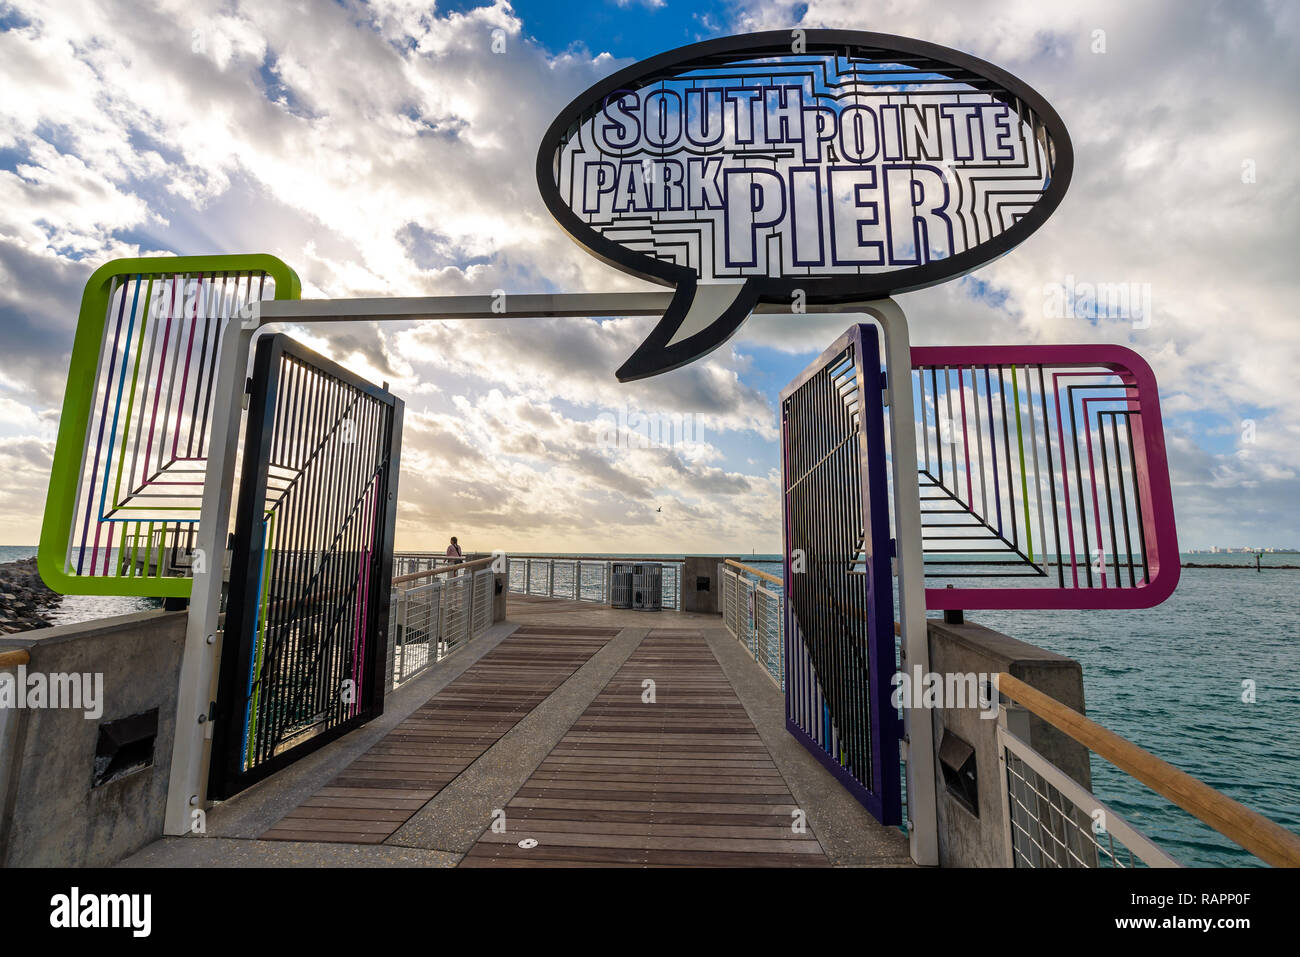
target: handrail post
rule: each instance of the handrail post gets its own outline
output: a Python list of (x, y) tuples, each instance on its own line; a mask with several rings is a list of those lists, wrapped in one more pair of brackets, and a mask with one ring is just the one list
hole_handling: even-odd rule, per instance
[(409, 589), (401, 588), (398, 592), (399, 597), (398, 620), (397, 633), (395, 637), (398, 643), (399, 652), (398, 661), (399, 659), (398, 676), (399, 680), (405, 676), (406, 643), (409, 605)]
[[(472, 618), (474, 597), (472, 583), (472, 572), (459, 576), (461, 581), (462, 597), (461, 603), (463, 622), (461, 640), (462, 646), (467, 645), (472, 637)], [(467, 601), (464, 592), (468, 588), (469, 596)]]
[(476, 572), (467, 573), (468, 583), (467, 587), (469, 594), (467, 603), (468, 609), (466, 615), (466, 623), (464, 640), (467, 645), (474, 637), (473, 625), (474, 615), (478, 597), (476, 591), (474, 579)]
[[(999, 741), (998, 748), (999, 772), (1002, 783), (999, 796), (1002, 810), (1004, 867), (1015, 867), (1014, 842), (1014, 808), (1011, 798), (1011, 779), (1010, 764), (1006, 748)], [(1013, 720), (1010, 706), (999, 706), (997, 721), (999, 727), (1015, 733), (1024, 740), (1029, 740), (1028, 727), (1028, 714), (1022, 709), (1018, 709), (1014, 719), (1015, 729), (1012, 728)]]

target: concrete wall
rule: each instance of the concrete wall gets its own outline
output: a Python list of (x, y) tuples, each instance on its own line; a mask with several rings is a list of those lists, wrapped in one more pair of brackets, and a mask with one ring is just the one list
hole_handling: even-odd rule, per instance
[[(174, 734), (177, 686), (186, 619), (185, 612), (154, 611), (40, 630), (0, 639), (0, 650), (26, 648), (31, 657), (27, 673), (103, 673), (103, 714), (97, 719), (87, 718), (81, 709), (26, 709), (9, 712), (0, 761), (5, 789), (0, 794), (0, 866), (105, 866), (162, 836), (166, 794)], [(101, 724), (158, 709), (158, 726), (151, 765), (92, 789), (96, 750)]]
[[(718, 566), (725, 559), (714, 557), (686, 556), (683, 567), (681, 587), (682, 611), (706, 614), (721, 614), (721, 591), (718, 576)], [(707, 588), (699, 589), (700, 579), (707, 579)]]
[(495, 623), (506, 620), (507, 599), (509, 587), (509, 578), (507, 573), (499, 572), (494, 574), (494, 592), (492, 621)]
[[(978, 704), (963, 709), (942, 708), (932, 711), (935, 754), (939, 755), (945, 732), (956, 739), (949, 744), (950, 754), (964, 743), (974, 749), (978, 797), (978, 817), (948, 791), (939, 765), (936, 781), (940, 862), (945, 867), (1011, 866), (1006, 839), (1008, 824), (1007, 800), (997, 738), (997, 719), (982, 717)], [(1083, 670), (1078, 662), (972, 623), (948, 624), (932, 619), (928, 631), (931, 671), (937, 674), (996, 674), (1004, 671), (1084, 714)], [(1030, 713), (1017, 709), (1011, 729), (1028, 743), (1086, 789), (1091, 785), (1088, 750)]]

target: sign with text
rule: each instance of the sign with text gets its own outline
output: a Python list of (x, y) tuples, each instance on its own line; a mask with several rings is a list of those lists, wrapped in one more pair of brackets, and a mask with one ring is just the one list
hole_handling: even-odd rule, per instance
[(758, 302), (786, 302), (797, 312), (809, 305), (865, 300), (923, 287), (960, 275), (1011, 249), (1043, 223), (1065, 193), (1072, 166), (1071, 144), (1058, 115), (1033, 90), (1000, 69), (963, 53), (915, 40), (860, 32), (797, 30), (724, 38), (672, 51), (621, 71), (589, 90), (564, 109), (543, 138), (536, 168), (547, 206), (569, 233), (603, 260), (638, 276), (675, 286), (678, 294), (659, 325), (617, 374), (624, 381), (668, 371), (707, 353), (729, 337)]

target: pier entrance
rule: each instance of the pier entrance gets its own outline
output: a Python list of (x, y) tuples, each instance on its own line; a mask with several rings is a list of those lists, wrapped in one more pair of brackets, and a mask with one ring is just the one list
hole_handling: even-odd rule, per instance
[(221, 655), (208, 792), (212, 799), (225, 799), (383, 711), (389, 598), (403, 405), (401, 400), (281, 334), (259, 339), (250, 394), (241, 483), (235, 518), (232, 570)]

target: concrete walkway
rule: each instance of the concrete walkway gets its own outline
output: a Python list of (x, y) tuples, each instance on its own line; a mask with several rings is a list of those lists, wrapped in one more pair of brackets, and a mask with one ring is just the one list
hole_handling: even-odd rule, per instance
[(385, 714), (208, 812), (206, 835), (161, 839), (118, 866), (727, 866), (909, 866), (906, 839), (898, 829), (881, 827), (785, 730), (782, 694), (714, 616), (667, 612), (646, 614), (575, 602), (510, 596), (507, 621), (388, 697)]

